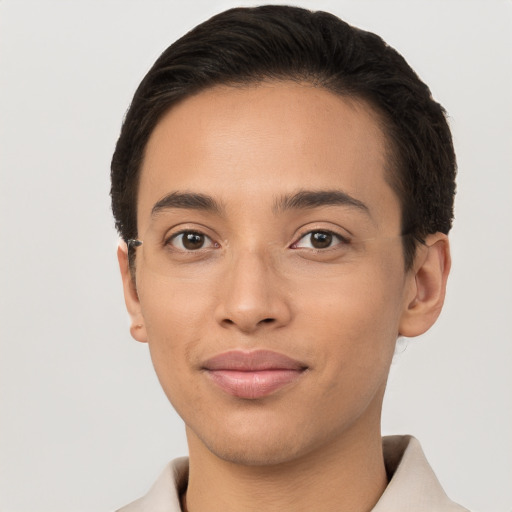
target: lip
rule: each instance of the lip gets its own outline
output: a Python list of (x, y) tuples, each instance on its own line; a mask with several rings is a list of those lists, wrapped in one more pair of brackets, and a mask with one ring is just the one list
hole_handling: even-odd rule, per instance
[(308, 367), (302, 363), (277, 352), (265, 350), (248, 351), (234, 350), (220, 354), (209, 359), (203, 364), (202, 368), (216, 385), (225, 392), (235, 397), (247, 399), (258, 399), (269, 395), (297, 380)]

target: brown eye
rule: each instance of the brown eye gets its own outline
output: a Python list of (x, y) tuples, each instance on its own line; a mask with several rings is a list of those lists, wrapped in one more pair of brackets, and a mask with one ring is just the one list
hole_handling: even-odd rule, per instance
[(333, 238), (333, 234), (326, 232), (315, 232), (310, 234), (310, 238), (312, 247), (319, 249), (323, 249), (328, 247), (331, 245)]
[(183, 245), (186, 249), (190, 250), (194, 250), (199, 249), (204, 245), (204, 239), (205, 239), (204, 235), (197, 233), (185, 233), (183, 236)]
[(176, 234), (172, 237), (169, 243), (175, 248), (184, 251), (194, 251), (208, 247), (215, 247), (215, 245), (209, 237), (201, 233), (192, 231), (187, 231)]
[(332, 248), (338, 246), (345, 245), (350, 243), (345, 237), (329, 231), (317, 230), (319, 231), (311, 231), (303, 235), (297, 242), (292, 245), (292, 248), (297, 249), (314, 249), (319, 250)]

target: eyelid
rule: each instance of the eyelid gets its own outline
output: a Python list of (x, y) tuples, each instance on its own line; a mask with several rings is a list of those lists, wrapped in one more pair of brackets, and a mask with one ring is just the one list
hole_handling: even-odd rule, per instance
[[(206, 249), (219, 248), (220, 244), (213, 239), (213, 237), (205, 233), (203, 230), (195, 228), (183, 228), (179, 230), (168, 235), (166, 234), (163, 239), (163, 246), (169, 246), (178, 251), (187, 252), (200, 252)], [(202, 247), (196, 250), (188, 250), (185, 248), (180, 248), (175, 246), (172, 242), (182, 235), (187, 233), (192, 233), (197, 234), (203, 236), (210, 241), (209, 247)]]
[[(288, 247), (295, 249), (307, 249), (324, 252), (328, 250), (333, 249), (339, 245), (347, 245), (351, 243), (350, 237), (342, 234), (335, 230), (324, 228), (318, 227), (316, 228), (312, 228), (306, 229), (299, 234), (295, 239), (295, 241)], [(301, 247), (295, 247), (304, 237), (316, 232), (328, 233), (339, 239), (340, 243), (334, 245), (324, 249), (320, 249)]]

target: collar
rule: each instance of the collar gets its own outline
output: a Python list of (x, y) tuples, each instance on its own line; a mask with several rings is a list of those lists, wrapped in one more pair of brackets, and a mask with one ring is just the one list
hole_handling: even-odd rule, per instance
[[(417, 512), (468, 512), (466, 509), (456, 504), (449, 499), (442, 488), (426, 458), (418, 440), (411, 436), (389, 436), (383, 438), (383, 450), (387, 473), (391, 478), (385, 491), (371, 512), (409, 512), (413, 510)], [(181, 512), (179, 500), (179, 489), (185, 488), (188, 477), (188, 457), (181, 457), (170, 462), (158, 479), (145, 496), (118, 510), (117, 512)]]
[(389, 483), (380, 499), (371, 512), (409, 512), (413, 510), (417, 512), (468, 512), (468, 510), (452, 502), (446, 495), (426, 458), (418, 440), (411, 436), (389, 436), (383, 438), (383, 446), (384, 458), (387, 472), (391, 477)]

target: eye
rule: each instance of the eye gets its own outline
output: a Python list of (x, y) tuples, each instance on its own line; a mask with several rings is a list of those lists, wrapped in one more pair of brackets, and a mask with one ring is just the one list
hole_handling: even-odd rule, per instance
[(184, 251), (195, 251), (207, 248), (215, 248), (219, 246), (217, 243), (213, 242), (211, 238), (204, 234), (196, 231), (183, 231), (173, 235), (168, 241), (167, 244), (172, 246), (173, 248)]
[(298, 248), (306, 248), (319, 250), (324, 249), (328, 249), (341, 244), (348, 244), (349, 242), (347, 239), (330, 231), (322, 230), (318, 230), (314, 231), (311, 231), (302, 236), (298, 241), (292, 244), (291, 248), (295, 249)]

